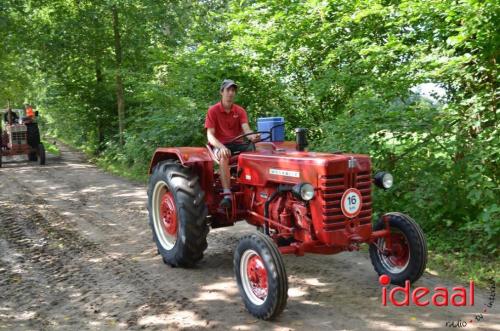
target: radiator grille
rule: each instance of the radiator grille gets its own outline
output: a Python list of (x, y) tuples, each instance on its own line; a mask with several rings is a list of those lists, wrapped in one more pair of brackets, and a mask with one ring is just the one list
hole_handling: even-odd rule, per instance
[(323, 223), (324, 230), (336, 230), (344, 228), (348, 218), (343, 215), (341, 208), (341, 199), (343, 194), (347, 189), (352, 187), (357, 189), (361, 192), (363, 201), (361, 211), (355, 219), (359, 220), (360, 224), (371, 223), (372, 204), (371, 191), (371, 176), (369, 172), (360, 172), (358, 173), (321, 176), (319, 181), (321, 191)]
[(11, 140), (12, 144), (26, 144), (27, 142), (26, 132), (12, 132), (11, 136)]

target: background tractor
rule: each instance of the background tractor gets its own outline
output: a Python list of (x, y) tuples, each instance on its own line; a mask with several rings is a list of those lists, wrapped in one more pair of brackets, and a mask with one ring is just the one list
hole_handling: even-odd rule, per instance
[[(19, 116), (19, 121), (8, 123), (4, 123), (4, 127), (0, 127), (0, 168), (2, 165), (2, 156), (26, 155), (29, 161), (37, 161), (41, 165), (45, 165), (45, 149), (40, 139), (40, 134), (37, 122), (38, 112), (35, 112), (35, 117), (33, 118), (25, 115), (25, 111), (22, 109), (12, 109)], [(2, 112), (2, 118), (5, 111)]]
[[(247, 309), (255, 317), (267, 320), (278, 316), (286, 306), (288, 282), (282, 254), (294, 254), (301, 256), (307, 253), (330, 254), (359, 249), (361, 243), (368, 244), (371, 261), (377, 273), (388, 275), (394, 284), (403, 284), (405, 280), (416, 281), (424, 271), (427, 259), (427, 249), (425, 237), (419, 225), (407, 215), (395, 212), (387, 213), (372, 225), (372, 184), (383, 189), (391, 188), (393, 179), (389, 173), (380, 172), (372, 176), (371, 159), (366, 155), (343, 153), (322, 153), (306, 151), (306, 129), (295, 129), (296, 141), (277, 141), (273, 138), (276, 126), (267, 131), (259, 131), (263, 140), (256, 144), (256, 151), (242, 153), (231, 158), (232, 208), (224, 210), (218, 206), (223, 194), (218, 174), (214, 169), (217, 162), (210, 146), (158, 148), (151, 159), (148, 193), (149, 221), (158, 250), (165, 263), (174, 266), (191, 267), (202, 258), (207, 245), (206, 238), (210, 228), (230, 226), (243, 219), (256, 227), (257, 231), (240, 239), (234, 253), (234, 270), (240, 293)], [(248, 135), (241, 135), (234, 140), (239, 140)]]

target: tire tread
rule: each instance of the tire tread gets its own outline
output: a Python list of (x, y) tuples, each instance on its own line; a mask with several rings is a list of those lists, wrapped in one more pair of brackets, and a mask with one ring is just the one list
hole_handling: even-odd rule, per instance
[[(207, 207), (204, 201), (204, 194), (200, 186), (198, 177), (191, 172), (189, 168), (183, 167), (177, 160), (166, 160), (158, 163), (153, 169), (148, 188), (148, 198), (149, 222), (153, 232), (153, 237), (162, 256), (165, 262), (171, 266), (192, 267), (203, 258), (203, 253), (208, 246), (206, 239), (209, 231), (206, 221), (206, 217), (208, 213)], [(152, 218), (152, 202), (151, 200), (155, 184), (158, 180), (162, 180), (166, 182), (173, 195), (177, 208), (178, 225), (184, 233), (179, 237), (171, 252), (165, 250), (159, 243), (156, 235)]]

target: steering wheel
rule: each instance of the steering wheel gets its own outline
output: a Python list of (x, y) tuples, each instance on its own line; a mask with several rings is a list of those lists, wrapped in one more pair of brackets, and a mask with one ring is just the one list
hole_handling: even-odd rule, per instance
[[(255, 142), (258, 142), (268, 140), (272, 139), (271, 138), (271, 132), (269, 131), (254, 131), (256, 132), (247, 133), (240, 135), (236, 137), (227, 143), (228, 144), (234, 143), (235, 142), (243, 138), (256, 134), (267, 134), (268, 136), (264, 138), (259, 138), (261, 139)], [(250, 145), (248, 144), (254, 143), (250, 140), (243, 144), (245, 144)]]

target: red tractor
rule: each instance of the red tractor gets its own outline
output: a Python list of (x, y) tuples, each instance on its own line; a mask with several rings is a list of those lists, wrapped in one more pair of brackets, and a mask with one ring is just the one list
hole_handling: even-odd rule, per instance
[[(165, 263), (174, 266), (191, 267), (202, 258), (206, 247), (209, 228), (232, 226), (236, 221), (245, 220), (259, 230), (241, 238), (234, 253), (234, 270), (240, 293), (248, 311), (257, 318), (268, 320), (280, 314), (286, 306), (288, 283), (282, 254), (295, 254), (301, 256), (306, 253), (329, 254), (357, 250), (362, 243), (369, 244), (369, 254), (376, 273), (390, 276), (392, 284), (403, 284), (405, 280), (416, 281), (424, 272), (427, 259), (427, 249), (425, 237), (419, 225), (407, 215), (395, 212), (386, 213), (372, 226), (372, 184), (387, 190), (392, 184), (392, 175), (383, 171), (372, 176), (371, 161), (368, 155), (341, 153), (320, 153), (306, 151), (306, 129), (296, 129), (296, 142), (263, 141), (256, 143), (256, 151), (242, 153), (232, 157), (231, 164), (233, 201), (231, 209), (221, 209), (218, 204), (222, 198), (222, 189), (218, 173), (213, 171), (217, 162), (210, 147), (192, 147), (158, 148), (151, 161), (148, 194), (149, 221), (158, 250)], [(265, 138), (270, 138), (270, 132), (259, 132)], [(234, 139), (239, 140), (246, 135)]]
[(45, 149), (40, 140), (40, 135), (38, 125), (36, 121), (38, 115), (37, 111), (34, 119), (28, 116), (24, 116), (24, 110), (20, 109), (14, 109), (16, 116), (22, 120), (9, 123), (5, 123), (5, 127), (0, 129), (0, 167), (2, 167), (2, 156), (26, 155), (29, 161), (37, 161), (41, 165), (45, 165)]

